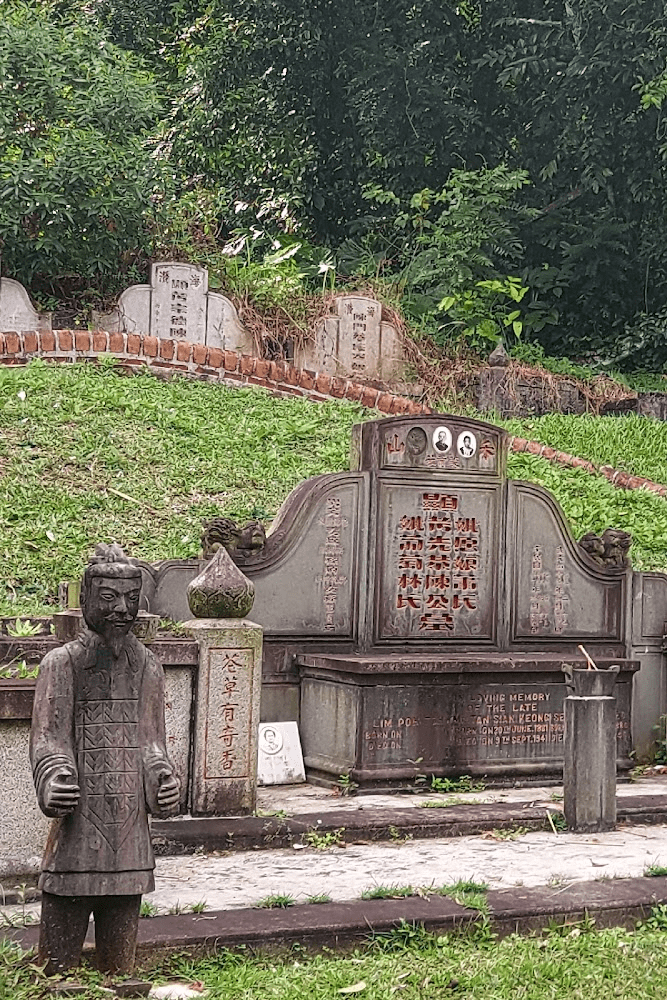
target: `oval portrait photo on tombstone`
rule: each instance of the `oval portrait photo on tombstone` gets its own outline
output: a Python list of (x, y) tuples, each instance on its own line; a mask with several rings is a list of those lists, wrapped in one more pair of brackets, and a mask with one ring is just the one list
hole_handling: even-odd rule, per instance
[(475, 435), (469, 431), (464, 431), (459, 434), (457, 441), (457, 449), (460, 456), (465, 459), (471, 458), (475, 455), (477, 448), (477, 443)]
[(444, 426), (439, 426), (434, 430), (432, 439), (434, 449), (438, 452), (444, 454), (450, 450), (452, 442), (452, 435), (450, 429)]
[(260, 728), (259, 735), (259, 748), (265, 753), (270, 755), (275, 754), (282, 750), (283, 746), (283, 738), (281, 733), (272, 726), (267, 725)]

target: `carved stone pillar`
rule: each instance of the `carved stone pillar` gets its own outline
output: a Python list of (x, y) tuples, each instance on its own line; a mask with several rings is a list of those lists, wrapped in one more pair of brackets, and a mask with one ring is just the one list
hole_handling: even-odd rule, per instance
[(257, 741), (260, 707), (262, 648), (262, 628), (250, 621), (235, 619), (198, 619), (187, 622), (185, 626), (199, 644), (199, 666), (196, 684), (193, 756), (190, 809), (193, 815), (235, 815), (253, 813), (256, 804)]

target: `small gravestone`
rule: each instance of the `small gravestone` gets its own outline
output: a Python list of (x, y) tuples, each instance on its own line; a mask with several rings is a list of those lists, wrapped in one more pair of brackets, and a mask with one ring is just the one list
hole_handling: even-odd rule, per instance
[(306, 781), (302, 751), (296, 722), (279, 722), (275, 723), (261, 723), (259, 727), (258, 744), (258, 785), (266, 785), (294, 784)]
[(39, 885), (43, 895), (38, 959), (45, 964), (47, 976), (63, 972), (78, 964), (91, 913), (95, 919), (97, 963), (100, 969), (111, 973), (129, 973), (134, 965), (141, 895), (154, 889), (154, 861), (147, 814), (165, 816), (177, 809), (181, 791), (166, 749), (164, 706), (164, 673), (156, 657), (130, 632), (139, 614), (141, 571), (116, 545), (100, 545), (86, 568), (80, 593), (85, 629), (73, 641), (48, 653), (42, 662), (36, 686), (30, 745), (30, 756), (38, 802), (43, 812), (54, 819), (44, 854)]
[(362, 296), (346, 295), (335, 298), (332, 315), (323, 319), (316, 328), (314, 339), (305, 343), (303, 347), (297, 349), (295, 361), (298, 366), (332, 375), (361, 380), (374, 379), (388, 382), (404, 376), (406, 364), (405, 354), (396, 330), (391, 324), (382, 320), (382, 306), (379, 301)]
[(38, 313), (32, 305), (26, 289), (17, 280), (6, 278), (0, 278), (0, 332), (46, 330), (51, 330), (51, 313)]
[(208, 291), (208, 271), (204, 268), (177, 262), (160, 262), (152, 266), (150, 283), (131, 286), (122, 293), (115, 308), (107, 313), (93, 313), (93, 325), (108, 332), (149, 334), (160, 339), (191, 342), (242, 353), (254, 353), (253, 337), (243, 328), (233, 303), (222, 294)]

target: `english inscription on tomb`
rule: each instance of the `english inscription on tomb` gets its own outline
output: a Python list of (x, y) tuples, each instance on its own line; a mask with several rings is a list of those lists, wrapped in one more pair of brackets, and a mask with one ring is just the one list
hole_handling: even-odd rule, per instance
[[(423, 687), (415, 685), (364, 689), (362, 767), (406, 765), (411, 761), (421, 760), (423, 769), (433, 766), (549, 760), (561, 757), (564, 732), (563, 704), (565, 695), (564, 684), (538, 682), (519, 684), (508, 683), (465, 686), (448, 685)], [(619, 757), (627, 757), (631, 748), (629, 721), (629, 691), (627, 683), (618, 689), (617, 740)]]

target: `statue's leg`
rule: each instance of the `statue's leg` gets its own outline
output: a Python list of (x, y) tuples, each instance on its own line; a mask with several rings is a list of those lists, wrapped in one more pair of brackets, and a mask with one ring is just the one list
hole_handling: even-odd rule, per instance
[(104, 972), (126, 974), (131, 972), (134, 966), (141, 899), (141, 895), (98, 896), (93, 905), (97, 960), (98, 969)]
[(60, 974), (78, 965), (88, 926), (91, 909), (91, 898), (84, 896), (63, 896), (42, 892), (41, 919), (38, 955), (39, 964), (45, 963), (45, 973), (49, 976)]

